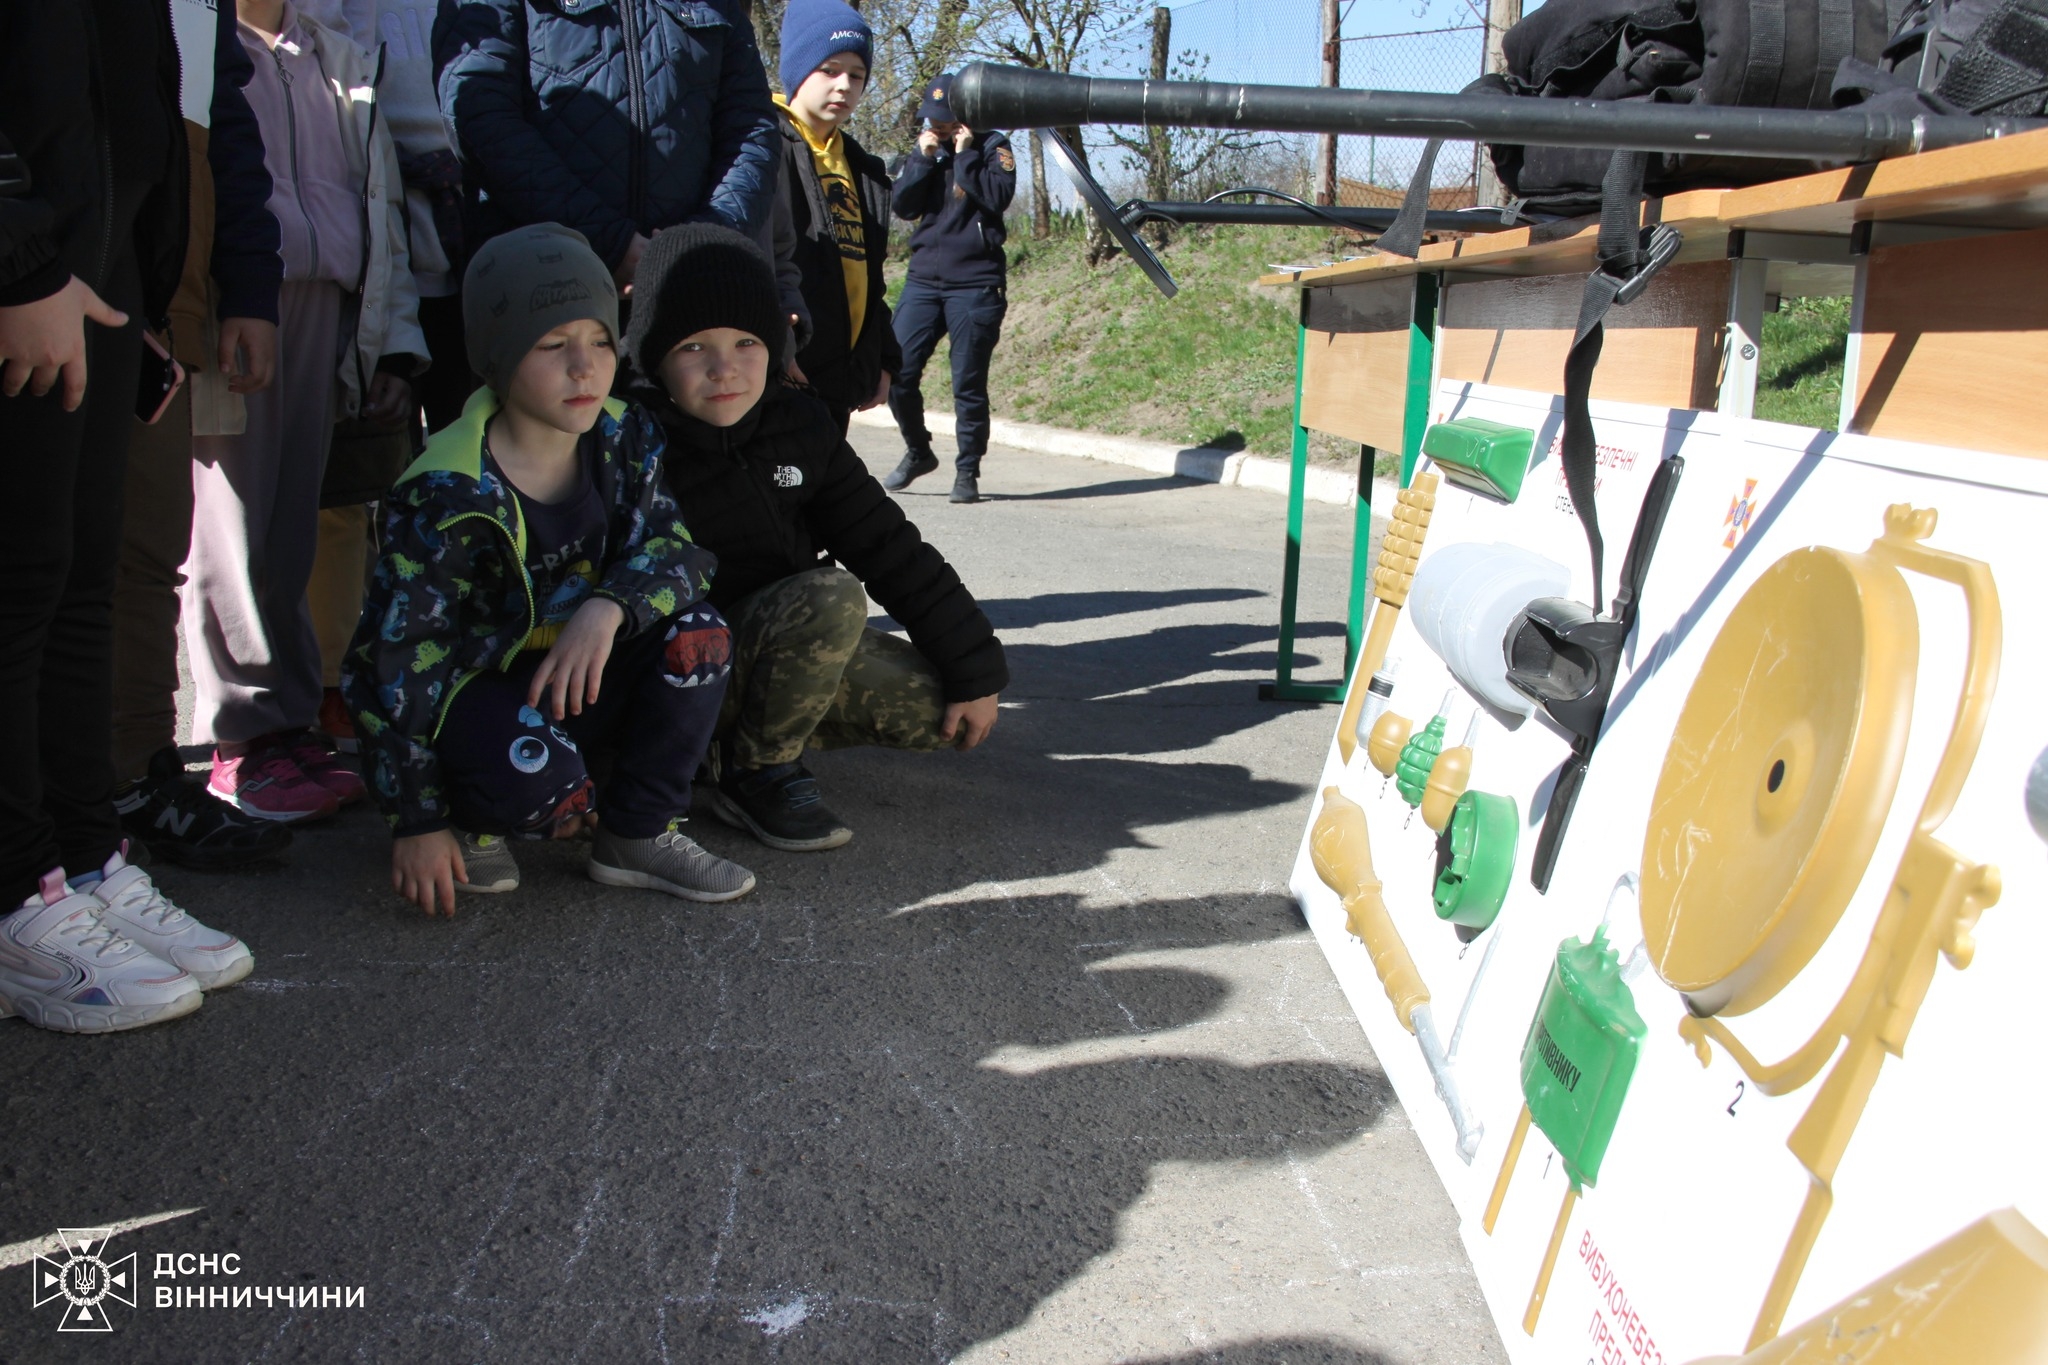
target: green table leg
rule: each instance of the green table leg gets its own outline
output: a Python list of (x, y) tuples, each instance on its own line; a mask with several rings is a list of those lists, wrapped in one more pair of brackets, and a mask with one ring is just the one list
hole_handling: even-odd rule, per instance
[[(1259, 685), (1259, 698), (1269, 700), (1316, 702), (1341, 701), (1344, 691), (1343, 684), (1304, 684), (1293, 681), (1298, 606), (1301, 547), (1304, 523), (1306, 473), (1309, 449), (1309, 433), (1301, 423), (1302, 381), (1306, 349), (1306, 327), (1298, 324), (1295, 414), (1289, 485), (1276, 681)], [(1354, 646), (1347, 640), (1347, 671), (1350, 651)], [(1305, 317), (1306, 295), (1304, 290), (1302, 305)], [(1349, 634), (1355, 639), (1356, 625)]]
[[(1342, 702), (1346, 683), (1308, 684), (1293, 680), (1309, 435), (1301, 420), (1302, 385), (1306, 348), (1306, 290), (1302, 293), (1302, 325), (1298, 325), (1294, 436), (1291, 463), (1276, 680), (1258, 687), (1261, 699), (1312, 702)], [(1400, 485), (1405, 488), (1412, 480), (1428, 418), (1434, 362), (1434, 328), (1439, 286), (1435, 275), (1423, 274), (1416, 278), (1400, 467)], [(1347, 605), (1344, 677), (1348, 679), (1362, 640), (1373, 521), (1372, 489), (1377, 450), (1362, 445), (1354, 513), (1354, 533)]]

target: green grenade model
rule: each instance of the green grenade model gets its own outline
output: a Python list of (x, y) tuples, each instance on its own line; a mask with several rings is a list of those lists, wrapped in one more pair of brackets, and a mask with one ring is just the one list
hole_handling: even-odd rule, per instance
[(1394, 775), (1397, 788), (1408, 805), (1414, 807), (1421, 805), (1432, 768), (1443, 748), (1452, 693), (1447, 693), (1438, 712), (1421, 731), (1411, 737), (1401, 751)]

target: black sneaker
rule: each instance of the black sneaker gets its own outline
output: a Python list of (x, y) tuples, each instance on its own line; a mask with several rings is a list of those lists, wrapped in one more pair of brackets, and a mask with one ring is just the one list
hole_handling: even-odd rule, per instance
[(882, 480), (884, 488), (890, 491), (898, 491), (906, 487), (914, 480), (937, 469), (940, 464), (935, 454), (928, 450), (908, 449), (905, 453), (897, 467)]
[(949, 500), (953, 503), (975, 503), (981, 500), (979, 492), (977, 475), (968, 473), (958, 473)]
[(748, 831), (767, 846), (784, 851), (816, 851), (839, 847), (850, 841), (853, 833), (823, 803), (817, 780), (799, 763), (787, 763), (756, 770), (728, 770), (710, 796), (711, 811), (729, 824)]
[(166, 747), (151, 757), (147, 776), (115, 794), (115, 804), (125, 832), (155, 857), (200, 870), (229, 870), (280, 856), (292, 841), (291, 830), (281, 822), (253, 817), (211, 794), (203, 778), (188, 774), (175, 747)]

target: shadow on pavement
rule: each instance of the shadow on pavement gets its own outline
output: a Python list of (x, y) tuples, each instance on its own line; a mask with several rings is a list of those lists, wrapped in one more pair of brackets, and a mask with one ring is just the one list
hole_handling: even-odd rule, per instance
[[(365, 1286), (363, 1309), (135, 1311), (120, 1322), (122, 1359), (884, 1361), (941, 1359), (1010, 1329), (1117, 1240), (1118, 1224), (1163, 1162), (1276, 1162), (1321, 1151), (1375, 1127), (1393, 1103), (1382, 1076), (1358, 1065), (1295, 1061), (1235, 1065), (1155, 1037), (1140, 1056), (1122, 1039), (1201, 1022), (1227, 1006), (1229, 980), (1189, 968), (1100, 969), (1135, 948), (1249, 946), (1299, 932), (1291, 904), (1274, 895), (1092, 907), (1073, 895), (948, 902), (907, 913), (685, 908), (631, 892), (566, 912), (531, 904), (437, 926), (356, 911), (350, 953), (325, 951), (335, 906), (273, 906), (270, 956), (256, 978), (183, 1022), (90, 1042), (13, 1028), (0, 1073), (17, 1126), (5, 1152), (6, 1237), (198, 1205), (191, 1217), (122, 1235), (115, 1252), (238, 1253), (242, 1276), (199, 1283)], [(23, 1311), (0, 1315), (0, 1358), (62, 1358), (52, 1318)]]
[(1177, 475), (1161, 475), (1148, 478), (1127, 478), (1046, 490), (1030, 493), (1005, 493), (983, 494), (983, 501), (1014, 502), (1041, 501), (1067, 501), (1207, 487), (1213, 486), (1211, 482)]
[[(1153, 590), (1135, 589), (1053, 593), (1017, 598), (983, 599), (980, 604), (998, 632), (1186, 606), (1244, 601), (1268, 597), (1263, 590), (1237, 587), (1213, 587)], [(879, 616), (871, 624), (894, 629), (894, 622)]]
[(1363, 1351), (1344, 1343), (1307, 1338), (1288, 1337), (1236, 1343), (1210, 1351), (1201, 1351), (1168, 1357), (1149, 1356), (1133, 1361), (1130, 1365), (1395, 1365), (1389, 1358), (1377, 1352)]

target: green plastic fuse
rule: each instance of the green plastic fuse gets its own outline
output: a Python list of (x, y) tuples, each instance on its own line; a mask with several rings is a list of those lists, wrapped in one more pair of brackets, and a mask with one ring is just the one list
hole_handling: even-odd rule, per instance
[(1425, 434), (1422, 450), (1438, 467), (1444, 478), (1456, 485), (1506, 503), (1513, 503), (1518, 496), (1532, 456), (1535, 432), (1476, 417), (1465, 417), (1431, 426)]
[(1521, 1081), (1525, 1098), (1482, 1224), (1488, 1234), (1493, 1229), (1531, 1121), (1553, 1144), (1569, 1184), (1522, 1324), (1533, 1335), (1573, 1207), (1582, 1190), (1595, 1184), (1627, 1094), (1646, 1032), (1614, 950), (1606, 942), (1604, 925), (1589, 942), (1568, 938), (1560, 946), (1521, 1055)]

